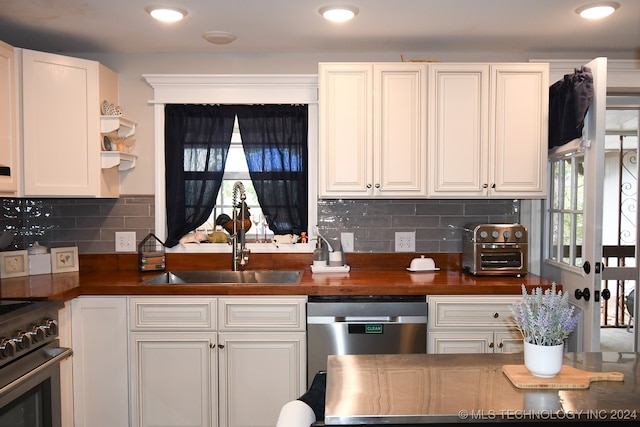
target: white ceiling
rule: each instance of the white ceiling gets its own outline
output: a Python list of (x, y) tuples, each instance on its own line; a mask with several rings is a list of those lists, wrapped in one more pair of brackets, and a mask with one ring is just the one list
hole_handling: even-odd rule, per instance
[[(437, 56), (438, 52), (523, 52), (533, 58), (538, 53), (571, 52), (580, 57), (606, 56), (619, 59), (632, 59), (640, 57), (640, 0), (616, 0), (622, 5), (615, 14), (604, 20), (590, 21), (581, 18), (574, 12), (577, 7), (594, 0), (344, 0), (360, 9), (354, 21), (344, 24), (332, 24), (323, 20), (317, 10), (334, 0), (158, 0), (158, 4), (179, 6), (189, 11), (187, 17), (176, 24), (162, 24), (151, 19), (144, 9), (155, 1), (111, 0), (0, 0), (0, 39), (15, 46), (52, 52), (137, 53), (243, 53), (348, 52), (429, 52)], [(238, 37), (232, 44), (214, 46), (203, 39), (202, 34), (211, 30), (231, 31)]]

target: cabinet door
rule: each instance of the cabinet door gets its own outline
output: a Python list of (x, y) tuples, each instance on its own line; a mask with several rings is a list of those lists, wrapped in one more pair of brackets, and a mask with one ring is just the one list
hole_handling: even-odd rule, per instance
[(100, 147), (98, 76), (98, 62), (27, 50), (22, 50), (22, 56), (23, 120), (24, 192), (26, 196), (96, 196), (99, 187)]
[(548, 111), (548, 64), (500, 64), (492, 66), (492, 106), (493, 116), (490, 127), (490, 139), (493, 143), (492, 148), (490, 169), (492, 173), (490, 187), (492, 196), (502, 198), (518, 197), (523, 198), (546, 198)]
[(441, 198), (452, 197), (485, 197), (487, 193), (487, 165), (489, 153), (488, 136), (489, 88), (489, 64), (446, 64), (429, 65), (429, 155), (429, 196)]
[(510, 353), (519, 353), (524, 351), (524, 347), (522, 335), (516, 330), (511, 330), (509, 331), (495, 332), (495, 337), (494, 342), (496, 343), (495, 348), (495, 352)]
[(80, 297), (73, 300), (71, 306), (72, 331), (71, 336), (73, 352), (73, 386), (75, 421), (75, 427), (108, 427), (129, 425), (128, 388), (129, 390), (128, 371), (127, 318), (126, 297)]
[(17, 191), (18, 173), (18, 153), (17, 126), (18, 121), (17, 116), (14, 51), (13, 47), (0, 41), (0, 195), (15, 195)]
[(319, 196), (324, 197), (339, 197), (346, 196), (365, 197), (371, 195), (373, 175), (372, 164), (372, 106), (373, 98), (371, 94), (373, 68), (371, 64), (319, 64)]
[(375, 196), (386, 197), (415, 197), (426, 196), (426, 148), (427, 144), (426, 121), (427, 70), (424, 64), (406, 63), (401, 64), (374, 64), (374, 100), (374, 144), (373, 157), (374, 179), (373, 183)]
[(445, 332), (428, 332), (428, 353), (433, 354), (477, 353), (492, 353), (493, 349), (491, 345), (493, 342), (494, 335), (492, 331), (449, 331)]
[(217, 373), (216, 352), (212, 347), (216, 342), (216, 333), (171, 332), (143, 333), (133, 332), (130, 339), (131, 351), (131, 390), (132, 426), (137, 427), (209, 427), (217, 425)]
[(306, 340), (304, 332), (275, 333), (270, 332), (260, 333), (219, 333), (220, 382), (220, 425), (224, 427), (270, 427), (275, 425), (281, 408), (286, 402), (296, 399), (306, 391)]

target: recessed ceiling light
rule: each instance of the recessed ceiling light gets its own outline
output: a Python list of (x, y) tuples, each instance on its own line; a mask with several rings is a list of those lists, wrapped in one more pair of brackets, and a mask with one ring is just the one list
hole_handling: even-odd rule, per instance
[(345, 22), (353, 19), (358, 12), (358, 10), (356, 7), (348, 5), (334, 5), (330, 6), (325, 6), (319, 9), (319, 13), (326, 19), (333, 22)]
[(603, 2), (594, 3), (583, 6), (576, 9), (576, 13), (582, 17), (588, 19), (600, 19), (610, 15), (616, 11), (620, 7), (620, 3), (614, 2), (605, 1)]
[(236, 39), (236, 35), (228, 32), (222, 31), (210, 31), (203, 34), (202, 37), (209, 42), (215, 44), (226, 44), (230, 43)]
[(163, 22), (175, 22), (179, 21), (185, 17), (188, 12), (183, 9), (172, 7), (156, 6), (152, 6), (145, 9), (153, 18)]

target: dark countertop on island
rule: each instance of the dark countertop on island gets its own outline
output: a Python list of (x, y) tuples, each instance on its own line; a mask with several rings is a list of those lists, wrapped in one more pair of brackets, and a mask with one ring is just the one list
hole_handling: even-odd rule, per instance
[[(141, 283), (162, 272), (137, 272), (137, 254), (80, 255), (80, 271), (2, 279), (0, 298), (35, 298), (68, 300), (81, 295), (347, 295), (497, 295), (520, 294), (522, 283), (528, 288), (551, 286), (549, 280), (530, 274), (523, 277), (503, 276), (474, 276), (461, 271), (460, 264), (460, 254), (431, 254), (440, 270), (428, 273), (413, 273), (406, 270), (412, 258), (421, 254), (403, 254), (389, 253), (381, 254), (349, 253), (346, 260), (351, 267), (350, 273), (311, 273), (312, 254), (253, 254), (248, 269), (281, 270), (293, 269), (305, 271), (300, 283), (295, 285), (223, 284), (183, 284), (177, 285), (157, 284), (151, 285)], [(229, 257), (224, 254), (167, 254), (167, 271), (178, 270), (229, 270)]]
[(325, 416), (324, 425), (374, 425), (399, 426), (441, 423), (509, 423), (578, 421), (582, 424), (593, 422), (632, 422), (640, 425), (640, 353), (607, 352), (603, 353), (565, 353), (563, 364), (591, 372), (620, 372), (624, 374), (624, 381), (595, 381), (586, 389), (522, 389), (515, 387), (502, 371), (503, 365), (523, 365), (523, 354), (466, 354), (354, 355), (328, 356)]

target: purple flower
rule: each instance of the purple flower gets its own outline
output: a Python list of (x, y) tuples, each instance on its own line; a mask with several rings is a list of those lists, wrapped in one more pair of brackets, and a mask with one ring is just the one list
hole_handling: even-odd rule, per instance
[(515, 324), (526, 342), (544, 346), (549, 346), (563, 344), (570, 334), (575, 328), (579, 320), (579, 313), (574, 314), (574, 307), (568, 304), (568, 294), (556, 290), (556, 285), (553, 281), (551, 288), (543, 292), (540, 287), (535, 288), (529, 296), (524, 285), (522, 285), (522, 301), (512, 304), (510, 308)]

